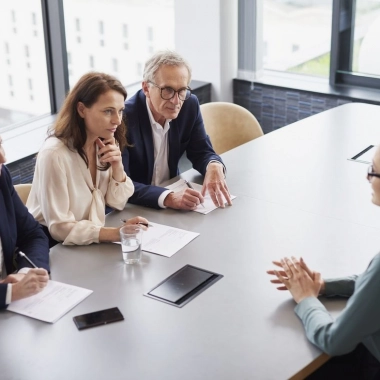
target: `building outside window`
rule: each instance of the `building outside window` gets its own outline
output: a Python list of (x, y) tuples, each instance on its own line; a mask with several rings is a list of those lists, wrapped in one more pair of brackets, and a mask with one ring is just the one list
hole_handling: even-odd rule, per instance
[(291, 72), (328, 78), (329, 73), (332, 15), (332, 0), (291, 0), (287, 1), (275, 0), (263, 0), (263, 42), (265, 46), (263, 61), (263, 69), (285, 72)]
[[(328, 79), (330, 75), (331, 52), (333, 12), (333, 0), (256, 0), (262, 6), (263, 14), (263, 24), (262, 39), (257, 41), (258, 44), (263, 43), (263, 69), (282, 72), (302, 74)], [(377, 40), (380, 33), (380, 0), (358, 0), (354, 2), (343, 0), (339, 4), (347, 7), (349, 11), (342, 11), (337, 22), (343, 34), (351, 25), (351, 19), (347, 20), (352, 16), (352, 27), (349, 31), (350, 35), (340, 39), (337, 49), (347, 49), (348, 53), (340, 57), (339, 69), (354, 75), (380, 76), (380, 45)]]
[(375, 75), (380, 76), (380, 46), (379, 42), (380, 30), (380, 1), (356, 0), (354, 36), (352, 49), (353, 53), (352, 60), (352, 72), (368, 75)]
[[(0, 114), (0, 134), (6, 129), (11, 128), (15, 125), (30, 120), (35, 117), (50, 113), (50, 101), (48, 84), (41, 5), (41, 0), (29, 0), (24, 2), (16, 1), (10, 2), (4, 1), (0, 2), (0, 46), (4, 46), (4, 50), (6, 54), (6, 60), (3, 54), (0, 60)], [(39, 84), (30, 90), (29, 78), (32, 78), (34, 83)], [(38, 30), (38, 37), (34, 36), (33, 30)], [(17, 35), (13, 32), (17, 25)], [(39, 100), (33, 102), (32, 98)]]
[[(124, 86), (141, 81), (142, 69), (142, 63), (147, 60), (153, 51), (164, 49), (174, 49), (174, 0), (100, 0), (96, 1), (90, 0), (63, 0), (66, 38), (66, 46), (75, 62), (75, 75), (69, 76), (70, 88), (74, 85), (83, 74), (91, 70), (115, 74)], [(81, 17), (80, 27), (83, 44), (79, 45), (76, 41), (77, 32), (73, 26), (79, 17)], [(91, 7), (91, 17), (82, 18), (81, 15), (86, 14)], [(148, 47), (153, 45), (147, 42), (153, 40), (154, 36), (154, 49)], [(93, 66), (88, 58), (91, 54)], [(117, 64), (113, 59), (109, 57), (115, 57)], [(93, 38), (98, 35), (102, 38)]]

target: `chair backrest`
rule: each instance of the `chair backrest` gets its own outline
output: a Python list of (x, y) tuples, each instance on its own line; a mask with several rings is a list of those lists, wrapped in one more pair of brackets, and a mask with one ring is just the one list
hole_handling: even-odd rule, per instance
[(259, 123), (253, 114), (246, 109), (234, 103), (222, 102), (203, 103), (200, 107), (206, 131), (210, 138), (215, 151), (218, 154), (223, 153), (258, 137), (263, 135), (262, 129)]
[(14, 187), (23, 203), (25, 205), (27, 201), (32, 185), (33, 184), (16, 184), (18, 185), (14, 185)]

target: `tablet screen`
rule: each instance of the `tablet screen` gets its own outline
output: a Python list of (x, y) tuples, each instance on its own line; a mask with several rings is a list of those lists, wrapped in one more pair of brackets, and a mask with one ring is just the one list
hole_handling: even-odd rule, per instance
[(147, 294), (149, 294), (174, 303), (176, 302), (207, 280), (215, 274), (190, 266), (186, 266), (180, 270), (170, 277), (165, 281), (154, 289)]

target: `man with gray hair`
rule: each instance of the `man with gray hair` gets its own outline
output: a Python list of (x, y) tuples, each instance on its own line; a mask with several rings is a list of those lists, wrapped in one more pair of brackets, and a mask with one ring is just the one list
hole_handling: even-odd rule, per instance
[[(209, 138), (206, 133), (197, 98), (192, 94), (189, 85), (191, 78), (191, 70), (189, 65), (178, 53), (171, 51), (161, 51), (154, 54), (145, 64), (142, 87), (132, 98), (126, 101), (124, 113), (127, 125), (127, 137), (130, 145), (124, 150), (122, 157), (125, 170), (134, 183), (135, 189), (134, 195), (128, 199), (130, 203), (157, 208), (167, 208), (193, 210), (203, 201), (207, 190), (215, 205), (224, 208), (226, 203), (232, 205), (224, 174), (225, 168), (220, 157), (214, 152)], [(174, 192), (158, 185), (178, 175), (178, 162), (185, 151), (194, 168), (204, 176), (202, 192), (189, 188), (183, 191)]]

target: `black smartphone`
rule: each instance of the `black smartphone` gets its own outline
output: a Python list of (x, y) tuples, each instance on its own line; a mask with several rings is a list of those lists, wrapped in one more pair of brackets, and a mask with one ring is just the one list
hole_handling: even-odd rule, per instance
[(88, 328), (106, 324), (119, 321), (124, 320), (124, 318), (120, 311), (117, 307), (107, 309), (94, 312), (73, 317), (73, 319), (79, 331)]

